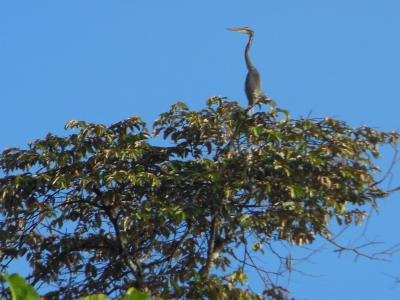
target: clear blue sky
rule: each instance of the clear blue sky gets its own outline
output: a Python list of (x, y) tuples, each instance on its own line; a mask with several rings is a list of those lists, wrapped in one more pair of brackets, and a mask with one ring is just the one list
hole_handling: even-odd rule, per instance
[[(70, 1), (15, 1), (0, 2), (0, 72), (1, 130), (0, 149), (15, 146), (23, 147), (28, 142), (42, 137), (49, 132), (64, 134), (63, 127), (70, 118), (110, 124), (133, 115), (139, 115), (150, 123), (177, 101), (184, 101), (194, 108), (202, 108), (206, 99), (215, 95), (225, 96), (245, 104), (243, 85), (246, 71), (243, 56), (246, 37), (224, 29), (235, 26), (251, 26), (256, 32), (252, 57), (263, 77), (265, 93), (291, 112), (293, 116), (307, 115), (311, 110), (314, 117), (332, 116), (346, 121), (355, 126), (366, 124), (384, 130), (399, 130), (400, 71), (400, 2), (396, 0), (346, 0), (324, 1), (319, 0), (189, 1), (104, 1), (98, 0)], [(400, 254), (394, 256), (391, 263), (373, 262), (362, 259), (355, 262), (350, 254), (338, 259), (330, 245), (325, 245), (325, 251), (313, 257), (311, 263), (303, 263), (298, 269), (313, 276), (292, 273), (289, 285), (298, 299), (400, 299), (400, 285), (395, 286), (391, 276), (400, 276)], [(368, 237), (387, 242), (387, 246), (400, 242), (399, 194), (383, 202), (380, 214), (372, 218), (368, 231)], [(399, 185), (400, 176), (398, 167), (391, 186)], [(386, 164), (390, 158), (388, 154), (383, 158)]]

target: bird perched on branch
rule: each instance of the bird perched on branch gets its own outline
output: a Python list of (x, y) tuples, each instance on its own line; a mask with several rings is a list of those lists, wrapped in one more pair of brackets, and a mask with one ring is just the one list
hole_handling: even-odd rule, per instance
[(245, 59), (248, 71), (245, 83), (245, 91), (249, 102), (249, 106), (253, 106), (256, 102), (259, 97), (263, 96), (261, 78), (260, 74), (251, 61), (250, 54), (250, 49), (253, 43), (254, 31), (248, 27), (243, 27), (241, 28), (228, 28), (228, 30), (243, 33), (248, 35), (249, 39), (245, 49)]

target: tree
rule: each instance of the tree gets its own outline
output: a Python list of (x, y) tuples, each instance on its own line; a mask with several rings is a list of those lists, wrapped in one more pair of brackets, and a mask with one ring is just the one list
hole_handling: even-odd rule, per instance
[[(103, 293), (112, 297), (120, 296), (132, 287), (160, 298), (260, 299), (264, 298), (283, 299), (286, 291), (263, 276), (267, 270), (253, 263), (252, 256), (275, 241), (283, 241), (297, 245), (312, 244), (318, 236), (332, 240), (329, 224), (335, 220), (341, 225), (361, 223), (366, 215), (365, 210), (390, 193), (381, 188), (378, 169), (374, 162), (379, 156), (379, 145), (396, 144), (399, 134), (394, 132), (380, 132), (368, 127), (352, 128), (343, 121), (332, 119), (292, 119), (287, 111), (277, 108), (272, 100), (263, 97), (259, 104), (265, 111), (249, 114), (249, 109), (215, 96), (209, 100), (205, 108), (199, 111), (191, 111), (184, 103), (177, 103), (156, 121), (151, 133), (139, 116), (108, 126), (72, 120), (65, 127), (76, 132), (64, 138), (50, 134), (44, 139), (35, 141), (26, 149), (11, 148), (4, 151), (0, 158), (0, 166), (4, 175), (0, 179), (0, 260), (3, 273), (14, 259), (24, 257), (32, 269), (29, 280), (35, 287), (45, 284), (56, 286), (47, 298), (77, 298), (88, 294)], [(256, 268), (265, 283), (264, 296), (258, 295), (244, 287), (250, 267)]]

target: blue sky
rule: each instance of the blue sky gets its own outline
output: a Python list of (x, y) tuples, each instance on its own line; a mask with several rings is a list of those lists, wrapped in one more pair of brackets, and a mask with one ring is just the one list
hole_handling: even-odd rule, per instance
[[(201, 108), (209, 97), (216, 95), (226, 96), (241, 103), (246, 104), (243, 85), (246, 72), (243, 55), (246, 36), (226, 31), (226, 27), (251, 26), (256, 32), (252, 58), (263, 77), (265, 93), (276, 100), (280, 107), (287, 109), (295, 116), (307, 115), (311, 110), (314, 117), (330, 116), (344, 120), (355, 126), (367, 125), (384, 130), (399, 130), (400, 68), (400, 2), (396, 0), (350, 0), (323, 1), (319, 0), (187, 1), (107, 1), (95, 0), (38, 1), (1, 1), (0, 6), (0, 126), (1, 130), (0, 149), (15, 146), (23, 147), (30, 141), (42, 137), (49, 132), (65, 134), (63, 127), (68, 120), (76, 119), (109, 124), (134, 115), (139, 115), (150, 124), (173, 103), (183, 100), (193, 108)], [(400, 254), (393, 256), (391, 263), (373, 262), (363, 259), (354, 262), (354, 256), (348, 255), (338, 258), (329, 245), (325, 245), (325, 250), (312, 258), (312, 262), (301, 264), (300, 270), (313, 276), (292, 273), (289, 285), (298, 299), (400, 299), (400, 289), (390, 276), (400, 276)], [(372, 218), (367, 231), (370, 238), (385, 241), (387, 246), (400, 242), (398, 231), (400, 224), (398, 194), (382, 202), (380, 214)], [(396, 168), (391, 186), (399, 185), (399, 168)], [(385, 153), (382, 164), (387, 166), (391, 153)], [(351, 231), (348, 238), (359, 236)]]

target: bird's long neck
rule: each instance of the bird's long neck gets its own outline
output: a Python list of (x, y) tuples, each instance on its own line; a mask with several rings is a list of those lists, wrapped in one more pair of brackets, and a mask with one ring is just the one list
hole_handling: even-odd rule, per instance
[(255, 69), (255, 68), (251, 61), (250, 54), (250, 49), (252, 45), (253, 41), (253, 34), (249, 35), (249, 39), (245, 49), (245, 59), (248, 70), (250, 70)]

